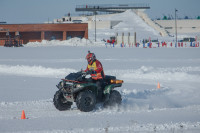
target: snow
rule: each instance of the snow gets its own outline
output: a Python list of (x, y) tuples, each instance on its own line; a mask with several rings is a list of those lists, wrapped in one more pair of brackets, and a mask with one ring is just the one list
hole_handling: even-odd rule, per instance
[[(28, 132), (32, 133), (37, 132), (46, 133), (69, 132), (73, 133), (78, 132), (157, 132), (200, 132), (200, 104), (199, 91), (200, 81), (199, 48), (157, 48), (153, 49), (131, 48), (84, 47), (64, 46), (57, 46), (52, 47), (33, 47), (11, 48), (0, 47), (0, 82), (1, 86), (0, 91), (0, 132)], [(52, 100), (54, 93), (58, 90), (55, 86), (61, 79), (71, 72), (75, 72), (86, 68), (86, 64), (85, 56), (88, 50), (94, 51), (97, 57), (102, 63), (106, 74), (111, 75), (115, 75), (119, 79), (123, 79), (124, 83), (122, 87), (116, 89), (122, 94), (123, 100), (122, 104), (119, 108), (109, 109), (104, 109), (99, 103), (94, 111), (88, 113), (80, 112), (74, 103), (70, 111), (58, 111), (54, 106)], [(25, 110), (27, 120), (20, 120), (22, 110)], [(161, 85), (161, 89), (157, 89), (158, 81)]]
[[(199, 48), (188, 47), (180, 48), (141, 48), (131, 47), (121, 48), (118, 45), (114, 48), (110, 46), (106, 48), (104, 43), (100, 41), (102, 38), (98, 35), (98, 41), (94, 42), (90, 40), (74, 38), (66, 41), (46, 41), (30, 43), (23, 47), (15, 48), (0, 47), (0, 132), (7, 133), (73, 133), (122, 133), (128, 133), (132, 132), (141, 133), (150, 133), (155, 132), (170, 133), (179, 132), (196, 133), (200, 132), (200, 93), (199, 89), (200, 83), (200, 63)], [(121, 106), (110, 109), (103, 109), (102, 104), (98, 104), (94, 110), (90, 112), (83, 112), (79, 111), (74, 103), (70, 111), (58, 111), (53, 104), (53, 96), (57, 90), (56, 86), (58, 82), (68, 74), (72, 72), (76, 72), (86, 68), (87, 64), (85, 57), (88, 50), (94, 52), (103, 65), (105, 74), (109, 75), (113, 75), (120, 79), (124, 80), (122, 87), (116, 89), (121, 93), (123, 101)], [(21, 120), (21, 115), (23, 109), (26, 115), (27, 120)], [(124, 30), (122, 25), (126, 26), (123, 22), (115, 28), (121, 28)], [(126, 19), (132, 15), (129, 10), (126, 17), (121, 15)], [(149, 35), (152, 31), (144, 30), (139, 33), (147, 31)], [(156, 88), (159, 81), (161, 89)], [(130, 24), (128, 20), (126, 24)], [(108, 31), (104, 30), (105, 34)], [(94, 32), (90, 31), (91, 35)]]

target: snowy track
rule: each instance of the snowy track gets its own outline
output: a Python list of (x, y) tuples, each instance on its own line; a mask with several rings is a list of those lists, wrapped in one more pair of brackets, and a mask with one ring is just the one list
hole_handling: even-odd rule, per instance
[[(200, 122), (195, 122), (198, 121), (199, 111), (200, 106), (192, 106), (184, 108), (170, 109), (156, 109), (152, 110), (140, 109), (135, 108), (134, 109), (127, 109), (122, 107), (110, 110), (106, 109), (102, 109), (98, 108), (92, 112), (85, 113), (78, 111), (75, 107), (68, 111), (57, 111), (53, 105), (51, 98), (47, 100), (32, 101), (22, 102), (14, 102), (10, 103), (2, 102), (0, 103), (1, 111), (0, 110), (1, 118), (0, 116), (1, 127), (0, 132), (15, 132), (19, 131), (30, 132), (53, 132), (51, 133), (60, 132), (107, 132), (105, 131), (114, 132), (134, 132), (132, 131), (141, 132), (152, 132), (159, 131), (163, 132), (184, 131), (198, 132), (198, 130), (200, 127)], [(20, 120), (21, 110), (22, 107), (26, 112), (27, 120)], [(10, 128), (4, 128), (9, 125), (13, 125)], [(188, 119), (193, 119), (189, 122)]]
[[(200, 83), (200, 66), (199, 49), (132, 49), (120, 49), (85, 47), (67, 47), (57, 46), (59, 47), (12, 48), (8, 48), (0, 47), (0, 132), (31, 132), (51, 133), (68, 132), (72, 133), (81, 132), (89, 132), (87, 133), (100, 132), (152, 132), (196, 132), (200, 132), (200, 93), (199, 89)], [(115, 75), (117, 78), (125, 80), (123, 86), (118, 89), (122, 95), (123, 99), (122, 104), (119, 108), (109, 109), (103, 109), (101, 104), (97, 105), (94, 111), (87, 113), (81, 112), (77, 109), (75, 103), (70, 111), (58, 111), (54, 106), (52, 100), (54, 94), (57, 90), (55, 86), (61, 79), (71, 72), (79, 71), (81, 68), (85, 69), (87, 64), (84, 58), (88, 50), (95, 52), (97, 57), (102, 62), (106, 74), (111, 75)], [(25, 110), (27, 120), (20, 120), (22, 110)], [(161, 85), (161, 89), (156, 88), (159, 81)]]
[[(199, 82), (200, 76), (200, 67), (194, 66), (196, 67), (190, 67), (192, 66), (186, 67), (157, 67), (157, 68), (149, 66), (150, 67), (144, 66), (139, 67), (141, 68), (135, 69), (119, 69), (105, 70), (106, 74), (110, 75), (114, 75), (124, 79), (127, 83), (133, 83), (137, 82), (141, 80), (149, 80), (172, 81), (170, 80), (177, 81), (188, 81)], [(70, 68), (54, 68), (39, 66), (33, 65), (35, 66), (19, 65), (14, 65), (16, 66), (10, 65), (0, 65), (0, 73), (3, 75), (16, 75), (20, 76), (39, 77), (40, 77), (61, 78), (72, 72), (76, 72), (80, 70), (78, 70)]]

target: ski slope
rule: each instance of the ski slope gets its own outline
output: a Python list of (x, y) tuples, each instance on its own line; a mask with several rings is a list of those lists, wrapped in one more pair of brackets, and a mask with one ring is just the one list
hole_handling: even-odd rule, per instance
[[(86, 132), (89, 133), (109, 133), (134, 132), (138, 133), (145, 132), (162, 132), (166, 133), (183, 132), (196, 133), (200, 132), (200, 93), (199, 89), (200, 83), (200, 67), (199, 48), (156, 48), (152, 49), (134, 48), (118, 48), (86, 46), (67, 46), (55, 44), (53, 47), (45, 46), (39, 47), (38, 44), (30, 44), (30, 46), (18, 48), (12, 48), (0, 47), (0, 132), (25, 133), (80, 133)], [(117, 76), (118, 79), (123, 79), (124, 83), (121, 87), (116, 89), (122, 94), (123, 99), (122, 104), (119, 108), (109, 109), (104, 109), (101, 103), (97, 105), (94, 111), (86, 113), (78, 111), (75, 103), (73, 104), (72, 109), (68, 111), (58, 111), (54, 106), (52, 100), (55, 92), (57, 91), (56, 84), (69, 73), (78, 71), (86, 68), (87, 64), (85, 57), (88, 50), (95, 53), (97, 58), (102, 62), (104, 68), (105, 74)], [(26, 115), (27, 120), (21, 120), (21, 115), (23, 109)], [(157, 89), (157, 82), (160, 82), (161, 88)]]
[[(98, 16), (97, 14), (96, 19), (96, 21), (121, 21), (120, 23), (110, 29), (97, 29), (96, 34), (98, 42), (99, 41), (103, 39), (110, 39), (111, 36), (115, 36), (117, 32), (119, 36), (121, 36), (123, 32), (125, 36), (128, 36), (129, 31), (130, 33), (131, 34), (129, 35), (134, 36), (134, 32), (138, 33), (137, 34), (137, 41), (139, 42), (144, 39), (149, 39), (150, 36), (153, 39), (160, 39), (161, 37), (158, 31), (157, 31), (153, 28), (144, 22), (144, 20), (137, 15), (136, 14), (133, 10), (128, 10), (124, 12), (117, 14)], [(89, 37), (91, 40), (95, 40), (95, 29), (88, 31)], [(95, 17), (94, 16), (92, 20), (95, 21)]]

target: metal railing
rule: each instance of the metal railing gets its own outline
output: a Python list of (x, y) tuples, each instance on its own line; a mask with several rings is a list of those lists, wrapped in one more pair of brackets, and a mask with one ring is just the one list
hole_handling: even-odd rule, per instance
[(75, 10), (78, 11), (82, 11), (97, 12), (123, 12), (124, 10), (131, 9), (150, 9), (150, 8), (149, 4), (106, 4), (96, 5), (92, 5), (88, 4), (90, 5), (77, 5)]
[(133, 8), (150, 8), (149, 4), (143, 3), (136, 3), (132, 4), (106, 4), (94, 5), (88, 4), (90, 5), (85, 4), (87, 5), (77, 5), (76, 8), (96, 8), (111, 9), (124, 9), (128, 8), (126, 9)]

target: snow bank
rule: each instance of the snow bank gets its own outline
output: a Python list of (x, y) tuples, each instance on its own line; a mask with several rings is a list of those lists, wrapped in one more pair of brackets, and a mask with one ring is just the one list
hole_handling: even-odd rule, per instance
[[(200, 67), (187, 67), (167, 68), (158, 68), (142, 66), (138, 69), (127, 69), (125, 70), (121, 69), (107, 70), (105, 71), (107, 75), (114, 75), (121, 79), (122, 79), (127, 83), (140, 83), (145, 81), (148, 82), (148, 80), (153, 81), (164, 81), (162, 82), (171, 81), (184, 81), (199, 82), (200, 78), (200, 75), (190, 74), (190, 72), (199, 72), (200, 74)], [(80, 70), (78, 70), (69, 68), (59, 68), (61, 69), (46, 67), (40, 66), (36, 66), (16, 65), (15, 66), (9, 65), (0, 65), (0, 73), (6, 75), (16, 75), (23, 76), (44, 77), (52, 77), (56, 78), (59, 77), (61, 78), (72, 72), (76, 72)]]
[(42, 66), (32, 66), (18, 65), (14, 66), (6, 65), (0, 65), (0, 73), (6, 75), (14, 75), (23, 76), (40, 77), (47, 77), (62, 78), (68, 74), (72, 72), (76, 72), (76, 70), (75, 69), (67, 68), (58, 69), (52, 68), (46, 68)]
[(126, 70), (112, 70), (114, 71), (109, 73), (120, 76), (120, 78), (124, 79), (127, 82), (139, 82), (137, 81), (143, 82), (148, 80), (155, 81), (186, 81), (199, 82), (200, 78), (200, 75), (189, 74), (191, 73), (189, 72), (200, 72), (200, 67), (185, 67), (167, 68), (158, 68), (142, 66), (138, 69)]
[(84, 39), (76, 38), (70, 38), (72, 39), (62, 41), (56, 40), (46, 41), (48, 40), (42, 40), (42, 42), (30, 42), (23, 46), (28, 47), (35, 47), (44, 46), (42, 47), (51, 46), (82, 46), (80, 47), (87, 46), (102, 46), (106, 45), (102, 42), (99, 42), (95, 43), (90, 41), (90, 40), (83, 38)]

